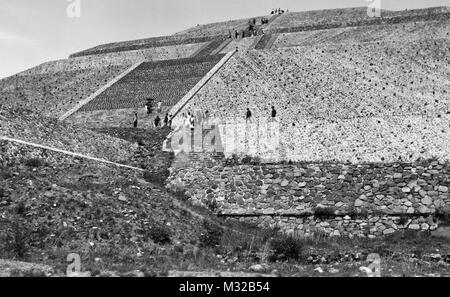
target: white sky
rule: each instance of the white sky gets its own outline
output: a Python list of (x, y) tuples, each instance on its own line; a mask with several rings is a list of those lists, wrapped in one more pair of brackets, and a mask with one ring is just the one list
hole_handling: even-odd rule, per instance
[[(196, 25), (233, 19), (246, 18), (268, 14), (272, 8), (281, 8), (293, 11), (301, 11), (319, 9), (367, 6), (367, 0), (223, 0), (81, 0), (81, 18), (69, 18), (65, 12), (70, 0), (0, 0), (0, 78), (8, 76), (47, 61), (66, 58), (72, 53), (103, 43), (172, 34)], [(439, 6), (450, 6), (450, 0), (381, 0), (383, 9), (395, 10)]]

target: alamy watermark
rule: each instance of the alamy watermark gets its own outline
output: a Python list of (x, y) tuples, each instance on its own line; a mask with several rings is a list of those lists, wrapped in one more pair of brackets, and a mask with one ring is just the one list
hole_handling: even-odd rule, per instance
[(81, 260), (80, 255), (75, 253), (72, 253), (68, 255), (66, 260), (70, 263), (67, 267), (66, 271), (66, 275), (69, 277), (74, 277), (78, 276), (81, 271)]
[(279, 123), (275, 121), (266, 121), (250, 122), (242, 123), (226, 123), (210, 125), (204, 124), (199, 124), (191, 127), (187, 125), (180, 125), (169, 137), (164, 145), (165, 149), (174, 152), (175, 155), (192, 152), (197, 153), (207, 152), (208, 153), (215, 152), (226, 153), (241, 153), (250, 155), (263, 152), (271, 152), (276, 154), (280, 148), (281, 129)]
[(369, 2), (367, 10), (367, 15), (372, 18), (377, 17), (381, 17), (381, 0), (367, 0), (365, 1)]
[(67, 0), (69, 3), (66, 10), (66, 13), (69, 18), (80, 18), (82, 10), (81, 9), (81, 0)]
[(373, 254), (369, 254), (366, 261), (370, 263), (371, 264), (367, 267), (361, 267), (360, 270), (366, 273), (368, 277), (381, 277), (381, 259), (380, 255), (376, 253), (371, 253)]

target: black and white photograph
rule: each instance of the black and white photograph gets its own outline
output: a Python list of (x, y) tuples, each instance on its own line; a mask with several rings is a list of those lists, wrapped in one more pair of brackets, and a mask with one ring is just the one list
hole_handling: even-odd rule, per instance
[(0, 277), (4, 283), (17, 278), (47, 279), (146, 278), (155, 286), (163, 285), (181, 296), (231, 295), (240, 293), (257, 296), (278, 292), (280, 278), (286, 286), (299, 287), (303, 279), (450, 277), (450, 0), (0, 0)]

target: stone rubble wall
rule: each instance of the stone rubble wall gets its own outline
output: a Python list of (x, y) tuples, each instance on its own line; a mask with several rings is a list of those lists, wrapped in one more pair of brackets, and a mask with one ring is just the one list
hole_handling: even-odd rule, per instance
[(360, 237), (364, 237), (373, 238), (394, 233), (394, 232), (402, 230), (429, 231), (437, 230), (438, 225), (433, 216), (421, 216), (409, 218), (402, 222), (402, 216), (370, 216), (363, 219), (354, 218), (347, 216), (324, 219), (318, 219), (312, 216), (302, 218), (290, 217), (285, 217), (260, 216), (256, 217), (242, 217), (238, 218), (239, 221), (249, 224), (257, 225), (263, 228), (279, 228), (283, 233), (297, 237), (308, 237), (319, 234), (324, 234), (331, 237), (335, 236)]
[(436, 212), (448, 211), (450, 204), (449, 188), (450, 184), (450, 163), (436, 160), (424, 160), (411, 163), (369, 163), (365, 164), (305, 163), (289, 165), (277, 164), (243, 165), (229, 165), (217, 154), (191, 153), (177, 156), (174, 163), (166, 187), (175, 191), (185, 189), (192, 203), (211, 207), (220, 215), (266, 227), (278, 227), (283, 231), (307, 236), (317, 232), (324, 232), (330, 235), (375, 236), (391, 233), (398, 229), (429, 230), (437, 228)]

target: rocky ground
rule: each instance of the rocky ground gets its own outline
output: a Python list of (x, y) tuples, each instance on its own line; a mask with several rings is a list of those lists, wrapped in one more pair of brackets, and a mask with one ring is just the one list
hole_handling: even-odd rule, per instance
[(86, 129), (60, 122), (54, 119), (44, 117), (29, 110), (18, 108), (12, 108), (2, 105), (0, 108), (0, 136), (8, 137), (54, 148), (68, 151), (120, 163), (125, 163), (132, 157), (138, 147), (133, 143), (103, 134), (98, 134)]
[(124, 140), (131, 143), (137, 144), (138, 148), (133, 156), (128, 160), (128, 164), (145, 169), (150, 172), (155, 176), (162, 177), (161, 182), (167, 178), (169, 173), (167, 170), (170, 166), (173, 160), (173, 155), (170, 153), (162, 151), (162, 145), (167, 136), (172, 131), (167, 127), (152, 130), (128, 128), (111, 128), (93, 129), (94, 132)]
[[(431, 236), (430, 232), (402, 232), (378, 239), (341, 239), (317, 238), (297, 240), (279, 235), (275, 232), (216, 218), (208, 210), (187, 205), (184, 195), (167, 192), (161, 182), (173, 156), (161, 152), (160, 145), (168, 130), (148, 131), (117, 129), (106, 129), (98, 132), (138, 144), (138, 151), (128, 162), (147, 169), (145, 173), (133, 171), (2, 141), (0, 147), (0, 260), (1, 276), (65, 276), (68, 265), (67, 256), (73, 253), (80, 255), (81, 270), (78, 276), (324, 276), (366, 276), (371, 263), (367, 261), (369, 253), (381, 255), (381, 276), (449, 276), (450, 240)], [(448, 232), (440, 233), (444, 237)]]

